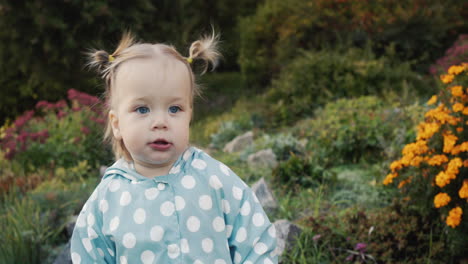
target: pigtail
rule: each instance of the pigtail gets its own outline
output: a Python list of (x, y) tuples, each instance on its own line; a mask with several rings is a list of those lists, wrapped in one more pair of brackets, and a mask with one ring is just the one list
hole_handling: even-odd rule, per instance
[(133, 35), (129, 32), (125, 32), (122, 37), (116, 50), (111, 54), (103, 50), (92, 50), (87, 53), (88, 57), (88, 61), (87, 65), (88, 67), (96, 69), (101, 76), (107, 81), (110, 72), (113, 67), (114, 61), (118, 62), (119, 55), (121, 55), (124, 50), (130, 47), (135, 44)]
[(200, 59), (205, 62), (202, 73), (203, 75), (207, 70), (210, 63), (212, 66), (212, 70), (214, 70), (218, 64), (221, 55), (218, 49), (219, 35), (215, 34), (214, 29), (211, 36), (204, 36), (199, 40), (192, 43), (189, 50), (189, 58), (186, 59), (189, 63), (193, 60)]

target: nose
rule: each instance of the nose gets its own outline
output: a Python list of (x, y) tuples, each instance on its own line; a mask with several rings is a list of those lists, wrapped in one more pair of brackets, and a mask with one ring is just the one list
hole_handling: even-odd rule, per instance
[(152, 123), (152, 129), (167, 129), (167, 115), (163, 113), (158, 113), (154, 115)]

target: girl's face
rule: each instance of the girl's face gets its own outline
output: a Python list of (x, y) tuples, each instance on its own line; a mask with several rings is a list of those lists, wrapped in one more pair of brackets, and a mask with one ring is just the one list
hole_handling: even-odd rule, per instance
[(118, 140), (122, 139), (134, 162), (135, 168), (139, 173), (147, 177), (152, 177), (167, 174), (173, 164), (189, 145), (189, 125), (192, 113), (191, 100), (191, 82), (187, 68), (183, 63), (172, 58), (159, 58), (157, 59), (133, 59), (120, 65), (115, 78), (111, 110), (109, 116), (114, 136)]

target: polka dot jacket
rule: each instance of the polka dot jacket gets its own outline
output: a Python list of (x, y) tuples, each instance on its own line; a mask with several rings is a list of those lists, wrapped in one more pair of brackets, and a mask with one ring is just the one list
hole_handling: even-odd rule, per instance
[(238, 176), (225, 165), (195, 147), (190, 147), (176, 161), (168, 174), (150, 179), (137, 173), (129, 163), (119, 160), (107, 170), (103, 178), (83, 207), (77, 220), (71, 240), (71, 255), (73, 263), (174, 263), (215, 264), (240, 263), (251, 264), (256, 263), (269, 264), (278, 262), (277, 257), (273, 252), (276, 246), (276, 232), (253, 192)]

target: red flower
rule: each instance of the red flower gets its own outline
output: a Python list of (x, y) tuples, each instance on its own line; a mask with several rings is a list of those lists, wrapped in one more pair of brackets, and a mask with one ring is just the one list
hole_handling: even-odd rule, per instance
[(24, 112), (26, 113), (16, 119), (14, 123), (14, 125), (18, 128), (22, 127), (22, 126), (32, 118), (34, 114), (34, 111), (32, 110), (26, 112)]

